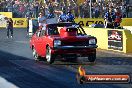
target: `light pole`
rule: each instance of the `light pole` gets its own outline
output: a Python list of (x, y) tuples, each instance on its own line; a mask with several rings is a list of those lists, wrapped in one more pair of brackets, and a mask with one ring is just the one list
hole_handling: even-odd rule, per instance
[(92, 18), (92, 13), (91, 8), (92, 10), (92, 4), (91, 0), (90, 1), (90, 18)]

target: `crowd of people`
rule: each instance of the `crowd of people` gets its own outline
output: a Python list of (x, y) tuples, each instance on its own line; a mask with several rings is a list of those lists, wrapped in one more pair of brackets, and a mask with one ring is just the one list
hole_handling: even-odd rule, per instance
[(40, 4), (39, 1), (29, 2), (29, 0), (22, 0), (24, 1), (20, 0), (2, 0), (4, 1), (0, 1), (0, 7), (1, 5), (0, 10), (0, 12), (12, 12), (13, 13), (13, 17), (16, 18), (23, 18), (27, 16), (34, 17), (38, 17), (38, 15), (39, 11), (43, 9), (44, 8), (41, 2)]
[[(113, 9), (119, 8), (121, 12), (123, 15), (123, 17), (127, 17), (128, 10), (127, 6), (128, 8), (128, 4), (125, 2), (118, 2), (117, 0), (113, 1), (112, 0), (107, 2), (106, 2), (102, 0), (101, 2), (92, 2), (91, 5), (91, 16), (94, 18), (100, 18), (104, 17), (105, 13), (107, 12), (110, 7), (113, 7)], [(90, 10), (90, 4), (89, 0), (86, 0), (85, 2), (81, 4), (79, 8), (80, 12), (80, 17), (83, 18), (84, 17), (85, 18), (90, 17), (90, 12), (89, 14)]]
[[(45, 0), (45, 3), (40, 2), (36, 0), (31, 0), (31, 3), (30, 0), (22, 0), (24, 1), (16, 0), (2, 0), (4, 1), (0, 1), (0, 6), (1, 4), (0, 11), (3, 12), (13, 12), (13, 17), (19, 18), (24, 17), (30, 17), (37, 18), (39, 13), (41, 12), (45, 12), (47, 15), (49, 12), (53, 12), (54, 10), (58, 10), (62, 11), (64, 9), (67, 11), (65, 12), (71, 11), (77, 19), (78, 17), (85, 18), (89, 18), (90, 16), (90, 0), (85, 0), (85, 2), (79, 4), (78, 2), (77, 4), (77, 0), (72, 0), (66, 1), (68, 0), (62, 0), (62, 3), (61, 0), (56, 0), (57, 2), (53, 3), (55, 2), (50, 2), (49, 0)], [(118, 7), (123, 15), (123, 17), (127, 17), (128, 10), (127, 8), (129, 4), (126, 2), (117, 2), (116, 0), (114, 1), (110, 0), (112, 1), (105, 2), (104, 0), (101, 0), (101, 2), (99, 2), (92, 0), (91, 7), (91, 14), (92, 18), (100, 18), (104, 17), (105, 14), (112, 5), (114, 9)], [(58, 15), (59, 14), (55, 15), (58, 16)]]

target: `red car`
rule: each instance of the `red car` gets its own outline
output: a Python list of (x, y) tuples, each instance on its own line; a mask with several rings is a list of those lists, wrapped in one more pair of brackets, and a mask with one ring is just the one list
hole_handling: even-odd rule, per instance
[(57, 56), (61, 56), (63, 58), (74, 58), (74, 59), (78, 57), (79, 56), (84, 57), (88, 57), (88, 59), (90, 62), (94, 62), (96, 58), (96, 52), (97, 44), (96, 46), (97, 41), (96, 38), (90, 35), (86, 35), (86, 34), (82, 27), (79, 25), (75, 23), (58, 23), (54, 24), (48, 24), (44, 27), (41, 29), (36, 31), (32, 37), (30, 41), (30, 48), (32, 49), (35, 60), (39, 60), (40, 58), (40, 57), (47, 60), (48, 63), (53, 63)]

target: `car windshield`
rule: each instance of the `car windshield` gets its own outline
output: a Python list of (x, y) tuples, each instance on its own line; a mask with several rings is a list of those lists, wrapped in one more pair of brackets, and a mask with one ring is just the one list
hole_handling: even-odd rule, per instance
[[(48, 26), (48, 33), (49, 35), (59, 35), (59, 29), (63, 27), (75, 27), (77, 29), (77, 35), (86, 35), (86, 33), (85, 32), (84, 29), (79, 24), (76, 24), (76, 23), (74, 24), (73, 22), (72, 24), (66, 24), (64, 23), (64, 24), (52, 24)], [(61, 27), (59, 28), (59, 27)]]
[(51, 35), (59, 35), (58, 29), (57, 26), (52, 26), (51, 28), (51, 25), (48, 29), (48, 34)]

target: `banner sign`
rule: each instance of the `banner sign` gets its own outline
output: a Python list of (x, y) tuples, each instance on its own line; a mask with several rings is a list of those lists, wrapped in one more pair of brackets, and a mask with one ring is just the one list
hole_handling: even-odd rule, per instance
[(120, 50), (121, 52), (123, 49), (123, 32), (122, 31), (114, 30), (108, 30), (108, 49)]
[[(78, 23), (83, 26), (88, 26), (92, 24), (104, 24), (104, 19), (99, 18), (101, 19), (89, 18), (77, 18), (76, 17), (75, 22)], [(18, 28), (23, 27), (25, 27), (26, 29), (27, 25), (27, 19), (25, 18), (12, 18), (14, 23), (14, 27)], [(0, 12), (0, 15), (2, 13), (2, 15), (0, 17), (0, 24), (1, 22), (0, 27), (6, 27), (6, 24), (2, 17), (2, 16), (10, 18), (12, 17), (11, 12), (7, 13), (6, 13)], [(132, 23), (131, 25), (132, 21), (132, 18), (123, 18), (121, 24), (121, 26), (132, 26)], [(58, 19), (59, 18), (53, 18), (51, 19), (47, 19), (47, 23), (56, 23)]]
[(6, 24), (6, 17), (4, 15), (0, 15), (0, 27), (1, 27)]
[(75, 22), (80, 24), (82, 26), (88, 26), (92, 24), (104, 24), (104, 19), (99, 19), (87, 18), (78, 18), (74, 20), (76, 21)]
[[(92, 24), (104, 24), (104, 19), (102, 18), (77, 18), (76, 17), (75, 22), (78, 23), (83, 26), (88, 26)], [(121, 26), (132, 26), (132, 18), (123, 18), (121, 24)]]
[[(27, 18), (12, 18), (13, 22), (13, 27), (18, 28), (26, 28), (27, 26)], [(1, 24), (0, 25), (0, 27), (6, 27), (6, 21), (4, 20), (3, 19), (2, 17), (0, 23), (3, 23)]]
[(13, 25), (14, 23), (13, 27), (19, 28), (23, 27), (21, 28), (26, 28), (27, 26), (27, 18), (13, 18)]
[(0, 12), (0, 15), (4, 15), (5, 17), (12, 18), (12, 12)]

